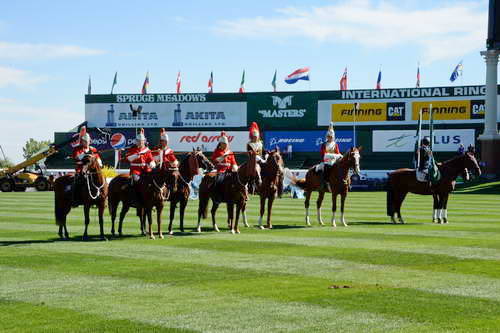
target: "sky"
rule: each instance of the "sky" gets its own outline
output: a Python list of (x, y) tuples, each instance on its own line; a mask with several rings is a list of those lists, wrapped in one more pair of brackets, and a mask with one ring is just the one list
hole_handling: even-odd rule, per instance
[[(28, 139), (53, 140), (53, 132), (69, 130), (84, 121), (84, 100), (90, 75), (93, 94), (106, 94), (110, 92), (114, 74), (118, 71), (118, 82), (114, 93), (139, 93), (146, 74), (149, 70), (151, 93), (174, 93), (177, 74), (181, 70), (182, 92), (206, 92), (210, 71), (214, 72), (214, 92), (237, 92), (244, 69), (246, 91), (270, 91), (274, 70), (278, 72), (278, 91), (338, 90), (341, 76), (347, 66), (349, 89), (371, 89), (375, 87), (378, 71), (382, 70), (382, 88), (415, 87), (417, 67), (420, 63), (421, 86), (475, 85), (485, 83), (485, 63), (479, 52), (485, 49), (488, 1), (374, 0), (286, 0), (238, 2), (232, 1), (190, 1), (152, 0), (145, 2), (120, 0), (52, 1), (25, 0), (21, 1), (1, 1), (0, 7), (0, 143), (9, 159), (22, 162), (22, 147)], [(282, 79), (300, 67), (310, 67), (311, 81), (288, 85)], [(463, 77), (452, 84), (448, 79), (459, 61), (463, 61)]]

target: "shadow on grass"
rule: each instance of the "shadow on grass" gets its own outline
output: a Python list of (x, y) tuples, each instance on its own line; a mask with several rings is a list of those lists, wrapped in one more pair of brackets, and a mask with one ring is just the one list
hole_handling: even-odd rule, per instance
[(0, 241), (0, 246), (11, 246), (22, 245), (37, 244), (52, 243), (56, 241), (57, 240), (51, 239), (47, 239), (49, 240), (29, 240), (9, 241)]
[(490, 180), (477, 179), (464, 184), (457, 185), (457, 189), (453, 193), (462, 194), (500, 194), (500, 182), (498, 179)]
[(371, 222), (365, 221), (361, 221), (359, 222), (349, 222), (348, 224), (352, 226), (357, 225), (372, 225), (376, 226), (385, 225), (396, 226), (415, 225), (422, 225), (426, 223), (415, 223), (417, 222), (411, 223), (406, 222), (403, 224), (399, 223), (395, 224), (391, 222), (377, 222), (369, 221)]

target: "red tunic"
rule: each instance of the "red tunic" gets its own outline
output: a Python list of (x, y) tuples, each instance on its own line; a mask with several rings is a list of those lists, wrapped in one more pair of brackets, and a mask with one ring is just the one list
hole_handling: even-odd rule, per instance
[(133, 175), (133, 174), (140, 175), (146, 172), (151, 172), (152, 167), (154, 167), (154, 158), (152, 154), (150, 149), (146, 147), (142, 148), (142, 149), (136, 146), (134, 146), (127, 151), (126, 157), (130, 164), (130, 174)]
[(91, 146), (90, 145), (88, 149), (83, 146), (84, 145), (80, 145), (73, 149), (72, 157), (75, 161), (75, 172), (78, 173), (82, 173), (83, 163), (82, 159), (88, 154), (93, 155), (97, 155), (100, 160), (100, 155), (98, 154), (97, 149)]
[[(211, 157), (212, 162), (215, 164), (218, 173), (222, 173), (228, 171), (226, 170), (231, 170), (231, 169), (233, 165), (237, 166), (237, 163), (235, 159), (234, 154), (229, 149), (225, 150), (217, 148), (213, 153)], [(227, 154), (223, 159), (222, 161), (219, 161), (218, 158), (224, 156), (222, 155)]]
[(167, 147), (167, 148), (162, 149), (161, 147), (156, 147), (152, 152), (152, 154), (158, 166), (160, 162), (161, 151), (163, 150), (163, 165), (168, 165), (166, 166), (174, 167), (177, 161), (177, 160), (172, 149)]
[(335, 147), (333, 152), (327, 152), (326, 149), (326, 142), (321, 145), (320, 152), (320, 153), (322, 159), (326, 153), (331, 153), (340, 154), (340, 151), (337, 143), (335, 143)]

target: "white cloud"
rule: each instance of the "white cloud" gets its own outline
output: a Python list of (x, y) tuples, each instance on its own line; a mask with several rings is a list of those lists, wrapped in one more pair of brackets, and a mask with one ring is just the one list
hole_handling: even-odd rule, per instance
[(0, 88), (11, 85), (16, 86), (23, 88), (28, 88), (33, 86), (48, 79), (46, 76), (40, 76), (28, 71), (7, 67), (0, 67)]
[(85, 48), (75, 45), (42, 44), (25, 43), (0, 42), (0, 59), (14, 59), (18, 60), (33, 59), (46, 59), (61, 58), (85, 56), (90, 56), (99, 55), (105, 53), (104, 51), (95, 49)]
[(35, 107), (12, 99), (0, 97), (0, 114), (2, 114), (2, 121), (1, 144), (7, 156), (12, 160), (16, 162), (22, 161), (22, 148), (27, 140), (31, 138), (38, 140), (48, 140), (53, 141), (55, 131), (67, 131), (84, 121), (82, 113), (78, 114), (61, 108), (43, 107)]
[(364, 47), (381, 48), (399, 45), (418, 45), (421, 49), (423, 58), (427, 63), (448, 58), (455, 58), (479, 49), (485, 44), (487, 21), (487, 12), (477, 4), (469, 3), (453, 3), (430, 9), (409, 9), (399, 8), (387, 2), (375, 3), (369, 0), (348, 0), (330, 6), (302, 8), (291, 7), (277, 10), (277, 17), (255, 17), (221, 21), (215, 26), (214, 31), (221, 34), (254, 38), (266, 38), (305, 37), (321, 42), (336, 42), (355, 43)]

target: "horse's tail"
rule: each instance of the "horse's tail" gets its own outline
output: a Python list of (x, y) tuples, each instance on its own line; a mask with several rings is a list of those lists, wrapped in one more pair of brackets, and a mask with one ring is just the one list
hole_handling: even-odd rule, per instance
[(386, 193), (386, 197), (387, 203), (386, 201), (387, 209), (387, 215), (392, 217), (394, 214), (394, 188), (393, 190), (391, 175), (389, 175), (387, 182)]

